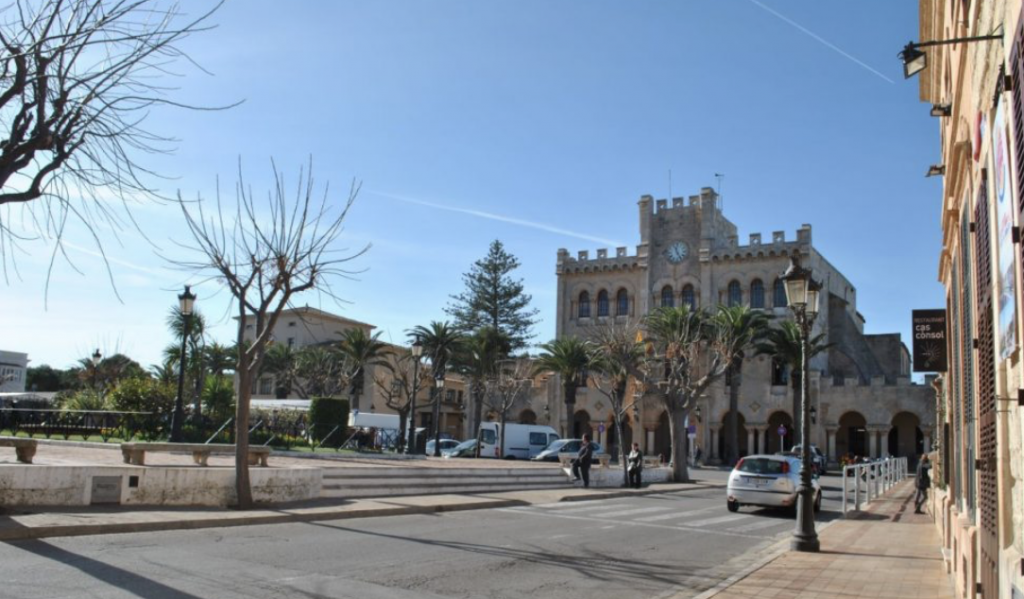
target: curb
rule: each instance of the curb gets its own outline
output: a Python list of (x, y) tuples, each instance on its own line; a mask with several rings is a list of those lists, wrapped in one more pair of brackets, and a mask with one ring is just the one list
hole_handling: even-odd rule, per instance
[[(417, 505), (347, 509), (338, 508), (299, 512), (272, 512), (267, 508), (263, 508), (250, 515), (238, 515), (226, 514), (219, 518), (189, 519), (116, 523), (48, 525), (0, 530), (0, 542), (21, 541), (54, 537), (60, 537), (199, 529), (360, 518), (412, 515), (504, 508), (531, 505), (531, 501), (520, 499), (493, 499), (479, 501), (421, 506)], [(587, 495), (561, 497), (558, 502), (573, 502), (722, 488), (725, 484), (709, 483), (698, 483), (693, 486), (681, 489), (661, 488), (650, 488), (637, 491), (624, 490)]]

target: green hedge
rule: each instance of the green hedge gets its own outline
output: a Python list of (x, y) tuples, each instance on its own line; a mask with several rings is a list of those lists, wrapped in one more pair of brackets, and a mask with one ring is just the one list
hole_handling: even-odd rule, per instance
[(340, 426), (323, 445), (327, 447), (340, 447), (347, 438), (346, 432), (350, 409), (348, 400), (339, 398), (313, 398), (309, 410), (309, 422), (312, 427), (311, 434), (315, 444), (319, 444), (335, 427)]

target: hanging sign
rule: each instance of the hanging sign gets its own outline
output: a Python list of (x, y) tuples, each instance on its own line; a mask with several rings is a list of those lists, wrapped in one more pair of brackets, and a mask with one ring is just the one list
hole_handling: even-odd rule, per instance
[(947, 367), (946, 311), (947, 310), (912, 310), (912, 322), (913, 372), (945, 372)]
[(997, 294), (999, 357), (1003, 360), (1009, 359), (1016, 347), (1016, 339), (1015, 256), (1013, 238), (1014, 215), (1009, 164), (1009, 152), (1007, 144), (1003, 102), (1000, 100), (994, 121), (991, 138), (992, 144), (993, 175), (996, 200), (998, 265)]

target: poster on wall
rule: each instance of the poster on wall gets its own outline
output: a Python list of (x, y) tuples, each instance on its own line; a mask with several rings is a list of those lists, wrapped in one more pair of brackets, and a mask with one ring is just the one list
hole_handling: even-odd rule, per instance
[(947, 368), (947, 343), (946, 339), (947, 323), (946, 309), (933, 309), (929, 310), (912, 310), (912, 334), (913, 372), (945, 372)]
[(1013, 217), (1011, 183), (1009, 168), (1009, 157), (1004, 116), (1004, 102), (1000, 100), (996, 112), (991, 135), (993, 168), (992, 168), (997, 206), (996, 210), (998, 242), (998, 323), (999, 355), (1002, 360), (1008, 359), (1016, 348), (1016, 310), (1013, 229)]

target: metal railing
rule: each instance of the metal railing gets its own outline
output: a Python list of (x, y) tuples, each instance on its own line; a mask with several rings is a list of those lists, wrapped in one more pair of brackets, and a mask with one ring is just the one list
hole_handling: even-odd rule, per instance
[[(884, 494), (908, 476), (908, 462), (906, 457), (900, 457), (844, 466), (843, 473), (842, 510), (844, 514), (848, 511), (860, 511), (862, 504), (868, 503)], [(851, 501), (851, 491), (853, 496)]]

